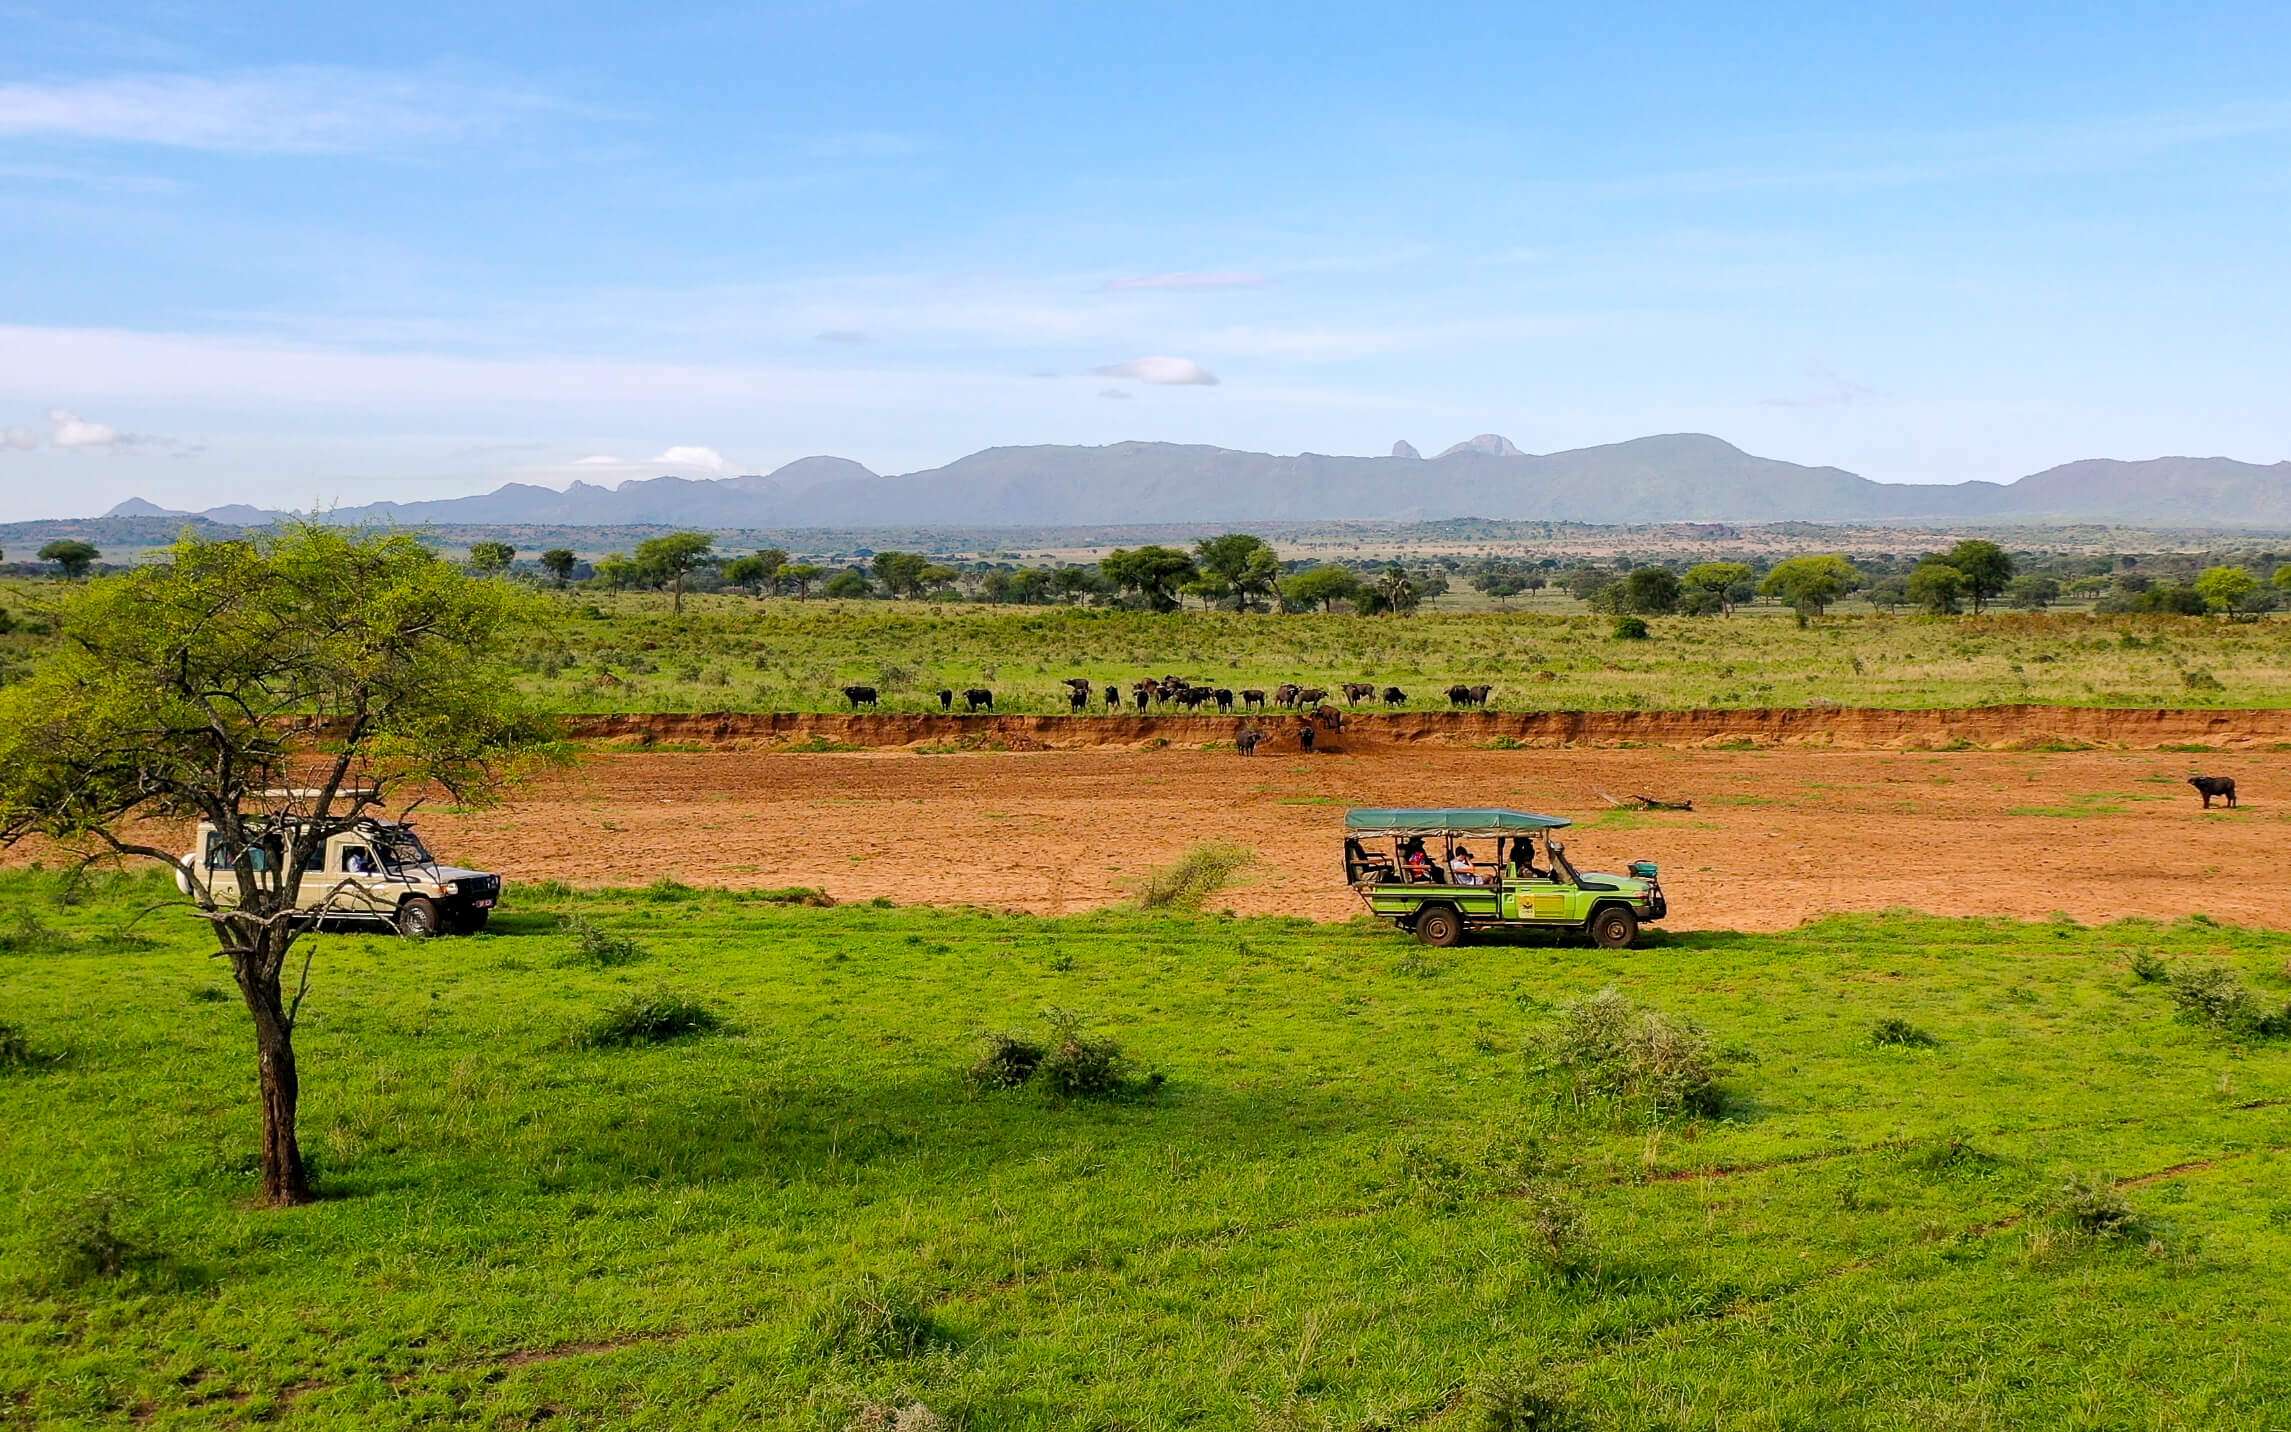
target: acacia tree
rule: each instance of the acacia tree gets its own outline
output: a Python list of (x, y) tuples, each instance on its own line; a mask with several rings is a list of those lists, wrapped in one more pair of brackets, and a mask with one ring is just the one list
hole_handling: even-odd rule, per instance
[(1823, 612), (1827, 606), (1850, 591), (1860, 575), (1857, 569), (1840, 554), (1819, 554), (1787, 558), (1771, 568), (1759, 588), (1760, 593), (1786, 600), (1794, 607), (1798, 624), (1803, 626)]
[[(285, 977), (310, 920), (296, 912), (306, 874), (330, 837), (376, 816), (390, 788), (441, 789), (458, 802), (487, 802), (528, 763), (551, 755), (545, 731), (489, 669), (503, 644), (516, 596), (438, 560), (407, 535), (361, 538), (335, 529), (302, 524), (254, 541), (179, 540), (163, 562), (97, 581), (61, 605), (57, 640), (28, 678), (0, 693), (0, 842), (45, 834), (88, 854), (155, 861), (171, 868), (231, 969), (254, 1029), (261, 1117), (261, 1201), (282, 1206), (312, 1196), (296, 1133), (299, 1078), (292, 1036), (311, 972), (308, 943), (290, 994)], [(196, 820), (213, 826), (212, 850), (183, 855), (153, 842), (149, 822)], [(208, 868), (212, 858), (225, 859), (236, 886)]]
[(686, 576), (710, 558), (713, 548), (713, 538), (701, 532), (677, 532), (645, 540), (636, 548), (635, 563), (648, 579), (659, 585), (669, 585), (672, 590), (672, 613), (680, 614)]
[(481, 576), (497, 576), (510, 570), (516, 555), (516, 548), (510, 543), (490, 540), (473, 543), (469, 549), (470, 568)]
[(1995, 542), (1982, 539), (1966, 539), (1958, 542), (1939, 559), (1964, 575), (1966, 592), (1972, 598), (1975, 614), (1979, 613), (1987, 602), (2006, 590), (2015, 572), (2015, 563), (2012, 557)]
[(55, 563), (67, 580), (77, 580), (85, 575), (91, 565), (100, 555), (99, 548), (79, 539), (64, 538), (53, 540), (38, 550), (37, 556), (40, 561)]
[(571, 549), (553, 548), (542, 552), (538, 560), (542, 568), (549, 573), (557, 587), (562, 588), (566, 585), (576, 565), (576, 555)]
[(1200, 575), (1192, 559), (1186, 552), (1161, 545), (1147, 545), (1132, 549), (1117, 549), (1101, 560), (1100, 569), (1107, 581), (1119, 590), (1135, 593), (1150, 610), (1164, 613), (1179, 609), (1178, 591)]

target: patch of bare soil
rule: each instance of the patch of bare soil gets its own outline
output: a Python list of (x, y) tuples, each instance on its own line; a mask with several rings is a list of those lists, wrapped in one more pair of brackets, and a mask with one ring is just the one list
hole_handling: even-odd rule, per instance
[[(1834, 912), (1911, 908), (1941, 914), (2070, 915), (2083, 920), (2204, 913), (2231, 922), (2291, 928), (2279, 867), (2291, 825), (2291, 754), (2247, 751), (2234, 754), (1639, 750), (1470, 750), (1429, 744), (1304, 757), (1290, 741), (1250, 759), (1224, 752), (1136, 749), (923, 755), (908, 750), (806, 755), (735, 751), (594, 754), (498, 811), (422, 816), (432, 847), (520, 878), (631, 886), (670, 876), (694, 884), (821, 887), (836, 897), (1069, 912), (1125, 899), (1144, 876), (1201, 840), (1235, 841), (1257, 852), (1257, 865), (1212, 907), (1340, 920), (1360, 910), (1340, 877), (1341, 821), (1347, 805), (1509, 806), (1574, 816), (1569, 851), (1583, 869), (1619, 870), (1632, 858), (1660, 861), (1676, 927), (1775, 930)], [(2239, 778), (2242, 809), (2203, 811), (2184, 780), (2194, 762)], [(1692, 812), (1610, 812), (1599, 792), (1692, 799)]]

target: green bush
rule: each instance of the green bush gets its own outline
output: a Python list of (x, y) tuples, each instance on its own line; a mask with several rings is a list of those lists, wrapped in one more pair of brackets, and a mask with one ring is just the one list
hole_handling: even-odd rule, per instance
[(2217, 1030), (2237, 1039), (2276, 1037), (2291, 1032), (2291, 1008), (2267, 1012), (2230, 969), (2214, 965), (2187, 970), (2172, 977), (2171, 992), (2180, 1021)]
[(2070, 1177), (2055, 1196), (2052, 1212), (2068, 1230), (2097, 1240), (2121, 1242), (2144, 1241), (2152, 1235), (2149, 1227), (2123, 1196), (2114, 1181), (2103, 1175), (2077, 1174)]
[(747, 892), (744, 898), (762, 903), (824, 908), (835, 906), (835, 900), (823, 891), (813, 887), (796, 886), (764, 889)]
[(1648, 640), (1651, 636), (1651, 630), (1647, 622), (1638, 616), (1626, 615), (1617, 618), (1613, 624), (1612, 635), (1616, 640)]
[(1637, 1005), (1611, 986), (1583, 1000), (1561, 1007), (1559, 1028), (1544, 1043), (1548, 1062), (1571, 1076), (1571, 1094), (1578, 1105), (1596, 1100), (1657, 1121), (1684, 1115), (1715, 1115), (1724, 1103), (1717, 1082), (1722, 1072), (1710, 1036), (1697, 1025)]
[(1586, 1424), (1534, 1375), (1517, 1369), (1500, 1371), (1485, 1379), (1475, 1391), (1476, 1425), (1485, 1432), (1573, 1432)]
[(572, 946), (559, 961), (561, 965), (612, 968), (636, 963), (649, 957), (649, 952), (631, 938), (615, 934), (584, 916), (567, 916), (560, 922), (560, 929), (572, 937)]
[(1870, 1038), (1872, 1043), (1879, 1046), (1932, 1047), (1937, 1043), (1933, 1036), (1906, 1020), (1896, 1016), (1882, 1018), (1871, 1027)]
[(2129, 961), (2129, 969), (2137, 981), (2144, 983), (2157, 983), (2169, 979), (2170, 969), (2166, 962), (2150, 951), (2142, 950), (2134, 953)]
[(16, 1025), (0, 1021), (0, 1071), (27, 1069), (46, 1062), (34, 1049), (27, 1035)]
[(590, 1049), (622, 1048), (662, 1043), (718, 1031), (725, 1025), (721, 1016), (700, 1002), (662, 990), (645, 996), (632, 996), (606, 1010), (573, 1038), (575, 1047)]
[(1190, 848), (1176, 863), (1151, 873), (1139, 892), (1139, 904), (1142, 909), (1197, 911), (1211, 895), (1229, 885), (1235, 875), (1255, 858), (1244, 846), (1210, 841)]
[(983, 1049), (967, 1074), (972, 1086), (984, 1089), (1007, 1089), (1022, 1086), (1032, 1078), (1043, 1062), (1046, 1050), (1040, 1045), (1015, 1034), (996, 1032), (982, 1036)]
[(0, 931), (0, 954), (43, 953), (67, 948), (71, 943), (68, 937), (49, 926), (32, 910), (20, 908)]
[[(1130, 1063), (1119, 1042), (1109, 1036), (1094, 1036), (1084, 1032), (1082, 1016), (1054, 1007), (1045, 1013), (1052, 1030), (1049, 1045), (1042, 1055), (1036, 1072), (1048, 1093), (1061, 1098), (1108, 1098), (1125, 1092), (1131, 1085)], [(1153, 1076), (1151, 1082), (1158, 1085), (1160, 1076)]]

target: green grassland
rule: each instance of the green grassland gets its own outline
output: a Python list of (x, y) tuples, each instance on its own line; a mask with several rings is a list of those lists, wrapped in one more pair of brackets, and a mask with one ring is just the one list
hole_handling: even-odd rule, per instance
[[(1136, 611), (900, 601), (760, 601), (736, 595), (689, 596), (679, 617), (663, 593), (535, 593), (528, 630), (512, 654), (517, 680), (553, 711), (846, 710), (839, 688), (854, 683), (879, 687), (885, 710), (937, 710), (936, 690), (988, 686), (1004, 711), (1064, 712), (1067, 675), (1124, 688), (1139, 676), (1173, 674), (1237, 690), (1292, 681), (1335, 689), (1346, 680), (1401, 686), (1414, 709), (1442, 708), (1448, 684), (1492, 683), (1498, 710), (1841, 706), (1924, 708), (2027, 702), (2114, 707), (2291, 706), (2291, 616), (2239, 623), (2206, 618), (1997, 613), (1973, 620), (1841, 611), (1803, 629), (1780, 607), (1748, 606), (1730, 618), (1653, 618), (1651, 641), (1616, 640), (1612, 620), (1571, 604), (1512, 611), (1427, 611), (1406, 618)], [(18, 630), (0, 636), (0, 681), (47, 640), (32, 628), (55, 583), (0, 584), (0, 607), (17, 613)]]
[[(954, 1427), (2178, 1428), (2277, 1425), (2291, 1399), (2291, 1043), (2226, 1036), (2175, 1020), (2171, 981), (2138, 977), (2132, 956), (2234, 971), (2269, 1008), (2282, 1004), (2291, 939), (2209, 925), (1835, 918), (1781, 936), (1672, 935), (1634, 953), (1529, 943), (1426, 952), (1383, 927), (1114, 911), (1061, 919), (864, 906), (821, 909), (710, 891), (517, 892), (489, 935), (425, 943), (326, 935), (302, 1032), (304, 1138), (326, 1198), (293, 1212), (251, 1211), (252, 1050), (227, 977), (153, 881), (108, 883), (60, 905), (54, 875), (0, 876), (0, 1014), (31, 1046), (1, 1085), (0, 1424), (845, 1427), (870, 1404), (925, 1404)], [(1691, 1117), (1588, 1096), (1548, 1052), (1563, 1006), (1606, 987), (1707, 1029), (1725, 1065), (1718, 1108)], [(1137, 1076), (1117, 1098), (1066, 1098), (965, 1082), (983, 1030), (1040, 1031), (1053, 1005), (1123, 1042)], [(615, 1003), (661, 990), (699, 1002), (723, 1027), (668, 1043), (586, 1048), (578, 1036)], [(637, 947), (573, 965), (569, 913)], [(1501, 1423), (1537, 1397), (1572, 1420)]]
[(1237, 690), (1292, 681), (1334, 689), (1346, 679), (1401, 686), (1416, 708), (1442, 707), (1449, 683), (1493, 683), (1497, 709), (1604, 709), (1840, 705), (1921, 708), (2031, 702), (2094, 706), (2282, 706), (2291, 703), (2291, 618), (2245, 623), (2189, 618), (1998, 614), (1977, 619), (1844, 614), (1801, 630), (1785, 611), (1758, 607), (1729, 618), (1654, 618), (1652, 641), (1616, 641), (1609, 617), (1544, 613), (1421, 614), (1402, 618), (1020, 608), (910, 602), (760, 602), (727, 595), (691, 600), (678, 620), (658, 595), (551, 596), (521, 657), (523, 683), (556, 710), (842, 710), (845, 683), (879, 686), (887, 710), (936, 710), (935, 690), (989, 686), (1000, 710), (1064, 711), (1067, 675), (1122, 687), (1140, 676), (1174, 674)]

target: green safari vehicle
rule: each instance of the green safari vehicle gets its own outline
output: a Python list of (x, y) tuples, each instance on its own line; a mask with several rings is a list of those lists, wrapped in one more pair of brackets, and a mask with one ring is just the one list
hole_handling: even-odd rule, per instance
[(1413, 932), (1425, 944), (1444, 947), (1456, 944), (1469, 928), (1512, 927), (1581, 930), (1601, 947), (1624, 948), (1635, 945), (1642, 924), (1664, 918), (1668, 908), (1653, 862), (1633, 861), (1626, 876), (1577, 872), (1553, 832), (1572, 823), (1564, 818), (1503, 809), (1377, 809), (1353, 809), (1346, 813), (1345, 870), (1347, 881), (1373, 913)]

